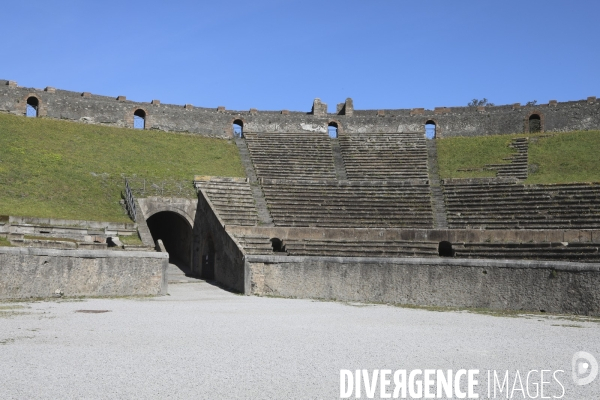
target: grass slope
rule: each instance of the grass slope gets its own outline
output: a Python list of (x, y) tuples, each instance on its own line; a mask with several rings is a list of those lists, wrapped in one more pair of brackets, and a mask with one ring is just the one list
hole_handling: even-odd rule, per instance
[(600, 131), (578, 131), (569, 133), (558, 133), (552, 136), (532, 140), (529, 147), (529, 164), (537, 167), (537, 171), (529, 175), (526, 183), (558, 183), (581, 182), (600, 182), (600, 158), (597, 153), (600, 148)]
[(226, 140), (156, 131), (145, 131), (92, 125), (38, 118), (28, 118), (0, 113), (0, 215), (12, 215), (110, 221), (127, 221), (119, 202), (123, 188), (122, 175), (148, 179), (152, 181), (169, 180), (188, 181), (190, 186), (194, 175), (245, 176), (236, 145)]
[(513, 138), (520, 137), (529, 137), (529, 164), (535, 171), (530, 173), (526, 183), (560, 183), (583, 182), (600, 182), (600, 164), (596, 149), (600, 148), (600, 131), (577, 131), (575, 132), (534, 134), (493, 135), (489, 136), (446, 138), (437, 141), (439, 173), (442, 179), (447, 178), (495, 177), (495, 171), (457, 171), (461, 169), (471, 169), (482, 168), (485, 164), (506, 163), (502, 159), (512, 154), (514, 150), (508, 146)]

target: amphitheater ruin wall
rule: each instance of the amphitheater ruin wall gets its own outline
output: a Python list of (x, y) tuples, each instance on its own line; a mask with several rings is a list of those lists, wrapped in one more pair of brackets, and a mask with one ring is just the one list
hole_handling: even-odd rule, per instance
[(228, 138), (233, 136), (233, 122), (239, 123), (244, 132), (326, 132), (330, 124), (336, 125), (340, 132), (354, 133), (369, 132), (424, 132), (426, 124), (435, 124), (436, 137), (471, 136), (498, 134), (525, 133), (535, 130), (551, 132), (598, 129), (600, 125), (600, 101), (593, 97), (578, 101), (558, 102), (552, 99), (548, 104), (530, 105), (515, 104), (498, 106), (472, 107), (436, 107), (432, 110), (421, 108), (405, 109), (355, 110), (352, 98), (337, 105), (335, 113), (328, 113), (327, 105), (316, 98), (309, 112), (281, 110), (277, 111), (259, 111), (253, 108), (246, 111), (228, 110), (222, 106), (213, 108), (197, 107), (190, 104), (182, 105), (162, 104), (158, 99), (147, 102), (134, 102), (121, 95), (109, 97), (85, 92), (81, 93), (48, 87), (41, 89), (19, 87), (15, 81), (0, 80), (0, 111), (21, 115), (27, 115), (28, 104), (37, 116), (88, 123), (134, 128), (134, 116), (143, 119), (143, 129), (185, 132), (216, 137)]

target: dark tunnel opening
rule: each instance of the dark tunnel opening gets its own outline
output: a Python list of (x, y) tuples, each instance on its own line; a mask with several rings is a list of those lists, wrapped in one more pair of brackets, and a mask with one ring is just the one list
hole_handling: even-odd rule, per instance
[(438, 248), (439, 256), (444, 257), (454, 257), (455, 253), (451, 243), (447, 241), (441, 241)]
[(186, 273), (190, 272), (191, 262), (192, 236), (193, 238), (192, 228), (186, 219), (176, 213), (167, 211), (159, 212), (148, 218), (147, 223), (154, 241), (161, 239), (169, 255), (169, 262), (176, 265)]

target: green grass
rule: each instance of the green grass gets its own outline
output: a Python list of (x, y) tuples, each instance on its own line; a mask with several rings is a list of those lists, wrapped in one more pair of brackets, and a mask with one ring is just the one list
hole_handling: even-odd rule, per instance
[(537, 171), (529, 175), (526, 183), (558, 183), (581, 182), (600, 182), (600, 158), (597, 153), (600, 148), (600, 131), (578, 131), (567, 133), (558, 133), (552, 136), (533, 140), (529, 147), (529, 164), (537, 166)]
[(495, 177), (495, 171), (458, 171), (462, 169), (481, 169), (485, 164), (508, 163), (502, 159), (514, 153), (514, 149), (508, 147), (512, 139), (519, 137), (529, 137), (529, 165), (535, 168), (535, 172), (530, 173), (526, 183), (558, 183), (581, 182), (600, 182), (600, 166), (596, 149), (600, 148), (600, 131), (577, 131), (575, 132), (535, 134), (494, 135), (490, 136), (446, 138), (438, 139), (437, 144), (439, 173), (441, 179), (450, 178)]
[(6, 238), (0, 236), (0, 247), (10, 247), (12, 246), (9, 240)]
[(458, 171), (461, 169), (473, 169), (482, 168), (485, 164), (504, 163), (503, 158), (508, 157), (513, 153), (513, 149), (508, 147), (512, 139), (520, 135), (494, 135), (492, 136), (468, 137), (445, 138), (437, 140), (437, 146), (439, 174), (441, 179), (452, 178), (489, 177), (495, 176), (495, 171)]
[(0, 215), (10, 215), (124, 222), (128, 220), (119, 203), (123, 186), (123, 176), (133, 176), (153, 182), (164, 180), (187, 181), (191, 187), (194, 175), (244, 176), (236, 144), (226, 140), (157, 131), (147, 131), (92, 125), (38, 118), (28, 118), (0, 113)]
[(143, 245), (143, 243), (137, 234), (133, 235), (127, 236), (119, 236), (119, 240), (125, 245)]

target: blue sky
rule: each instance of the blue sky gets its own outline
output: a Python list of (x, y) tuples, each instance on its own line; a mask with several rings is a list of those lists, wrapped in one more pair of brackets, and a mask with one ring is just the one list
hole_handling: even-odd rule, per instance
[(131, 100), (170, 103), (243, 110), (249, 109), (309, 111), (316, 96), (328, 104), (330, 112), (347, 97), (352, 97), (356, 109), (406, 108), (466, 105), (471, 99), (485, 97), (496, 104), (577, 100), (600, 95), (600, 43), (598, 39), (600, 2), (591, 0), (487, 1), (400, 1), (388, 0), (350, 1), (276, 0), (231, 1), (80, 1), (29, 1), (3, 3), (0, 30), (3, 39), (0, 78), (15, 80), (22, 86), (42, 88), (46, 86), (112, 96), (124, 95)]

